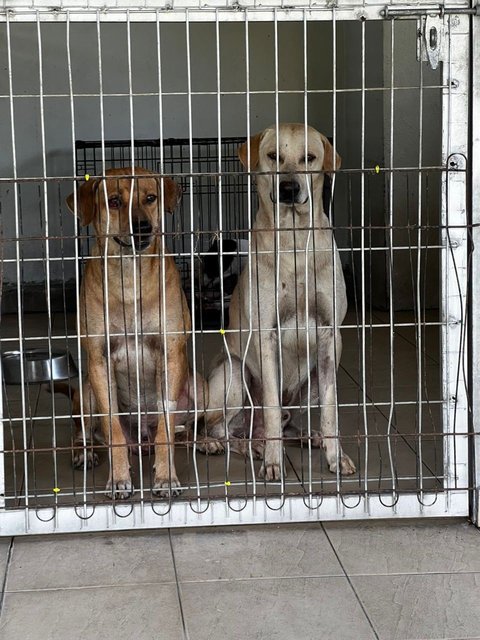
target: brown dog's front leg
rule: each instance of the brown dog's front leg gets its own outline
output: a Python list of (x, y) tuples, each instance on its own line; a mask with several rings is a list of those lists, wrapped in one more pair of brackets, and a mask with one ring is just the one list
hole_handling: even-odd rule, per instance
[(109, 448), (109, 456), (111, 461), (109, 478), (106, 488), (107, 493), (111, 498), (126, 499), (131, 495), (133, 489), (131, 479), (127, 445), (118, 415), (117, 392), (115, 379), (109, 380), (106, 361), (101, 352), (97, 350), (89, 352), (89, 381), (96, 399), (98, 411), (102, 414), (101, 423), (105, 443)]
[(175, 413), (180, 395), (185, 383), (188, 372), (188, 365), (185, 352), (184, 344), (177, 340), (171, 338), (168, 342), (167, 352), (168, 384), (164, 384), (165, 380), (164, 363), (163, 356), (159, 354), (157, 364), (157, 385), (159, 417), (155, 442), (155, 471), (153, 493), (158, 496), (163, 497), (175, 496), (180, 494), (180, 484), (176, 474), (174, 458), (175, 428)]

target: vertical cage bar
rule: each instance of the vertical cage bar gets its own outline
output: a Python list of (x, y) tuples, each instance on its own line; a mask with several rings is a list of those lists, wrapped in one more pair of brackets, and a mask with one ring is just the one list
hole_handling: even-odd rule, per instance
[[(331, 9), (332, 23), (332, 131), (333, 163), (335, 168), (335, 162), (337, 146), (337, 18), (336, 7), (334, 4)], [(339, 515), (342, 511), (343, 506), (340, 496), (341, 483), (339, 455), (339, 442), (338, 438), (339, 434), (338, 425), (338, 411), (335, 424), (336, 452), (337, 462), (335, 476), (336, 483), (337, 509)], [(336, 181), (336, 174), (334, 170), (332, 177), (331, 186), (330, 213), (331, 215), (331, 207)], [(335, 292), (335, 255), (333, 255), (332, 286)], [(333, 302), (333, 311), (334, 325), (336, 321), (336, 314), (335, 305)], [(323, 407), (320, 407), (320, 411), (323, 411)], [(335, 232), (332, 227), (332, 234)], [(333, 252), (333, 243), (331, 249)]]
[[(471, 328), (471, 399), (472, 403), (471, 426), (473, 433), (472, 459), (473, 467), (472, 479), (473, 485), (471, 516), (476, 526), (480, 527), (480, 383), (480, 328), (480, 257), (478, 249), (472, 253), (471, 284), (470, 298), (471, 302), (470, 314)], [(471, 64), (472, 92), (471, 112), (472, 134), (471, 165), (470, 174), (472, 182), (471, 187), (472, 200), (471, 205), (472, 240), (473, 247), (480, 247), (480, 120), (477, 116), (480, 112), (480, 66), (476, 64)], [(480, 61), (480, 20), (472, 17), (471, 21), (472, 35), (472, 44), (471, 61)]]
[(361, 284), (362, 294), (361, 310), (362, 324), (361, 328), (362, 342), (362, 362), (361, 366), (362, 392), (362, 409), (363, 425), (365, 437), (364, 476), (364, 482), (365, 504), (368, 512), (368, 479), (369, 457), (369, 437), (368, 428), (367, 395), (366, 352), (366, 276), (365, 255), (366, 251), (365, 242), (366, 229), (365, 212), (365, 115), (366, 117), (365, 93), (365, 21), (362, 21), (362, 47), (361, 58), (362, 62), (361, 121), (361, 165), (360, 204), (361, 226)]
[(26, 411), (25, 382), (26, 384), (24, 359), (24, 340), (23, 311), (21, 285), (21, 232), (19, 199), (17, 179), (18, 175), (17, 168), (16, 143), (15, 117), (13, 91), (13, 75), (12, 56), (10, 12), (6, 13), (7, 55), (9, 86), (10, 122), (12, 146), (12, 175), (14, 182), (14, 204), (16, 248), (15, 252), (16, 262), (17, 292), (18, 333), (20, 360), (21, 399), (22, 415), (23, 458), (24, 468), (24, 486), (25, 508), (23, 516), (25, 530), (28, 531), (30, 525), (29, 506), (28, 449)]
[(390, 73), (390, 97), (389, 148), (389, 183), (388, 220), (389, 229), (388, 234), (388, 245), (389, 249), (387, 258), (388, 278), (389, 316), (390, 374), (390, 405), (387, 428), (387, 443), (392, 483), (392, 508), (395, 509), (396, 499), (396, 472), (393, 461), (391, 435), (395, 410), (395, 396), (394, 373), (395, 356), (394, 352), (395, 346), (395, 338), (394, 323), (395, 319), (394, 306), (394, 289), (393, 285), (394, 273), (394, 236), (393, 232), (394, 226), (394, 130), (395, 92), (394, 88), (395, 80), (395, 20), (392, 20), (390, 26), (390, 47), (391, 66)]
[[(74, 245), (75, 267), (75, 292), (76, 310), (80, 309), (80, 264), (79, 243), (76, 235), (79, 228), (79, 224), (77, 215), (78, 205), (78, 200), (77, 183), (74, 179), (77, 173), (77, 167), (75, 151), (76, 147), (75, 110), (73, 86), (71, 50), (71, 27), (70, 14), (67, 13), (66, 29), (67, 63), (71, 125), (73, 199), (75, 216), (73, 220), (72, 226), (75, 233)], [(82, 435), (83, 457), (83, 485), (82, 489), (83, 507), (83, 517), (86, 517), (87, 489), (87, 438), (84, 408), (83, 377), (83, 366), (81, 340), (80, 313), (76, 313), (76, 340), (78, 367), (79, 391), (80, 416), (76, 418), (80, 420)], [(79, 445), (75, 438), (74, 445)]]
[[(246, 361), (253, 334), (253, 284), (252, 263), (253, 259), (252, 246), (252, 228), (253, 224), (252, 211), (252, 186), (251, 163), (251, 148), (249, 142), (247, 148), (247, 216), (248, 238), (248, 295), (249, 319), (248, 334), (242, 359), (242, 382), (245, 386), (245, 394), (248, 399), (250, 410), (249, 436), (249, 448), (250, 470), (252, 479), (253, 509), (256, 508), (257, 489), (256, 476), (253, 460), (252, 442), (254, 421), (254, 402), (246, 380)], [(245, 71), (246, 93), (246, 124), (247, 142), (251, 139), (251, 105), (250, 82), (250, 52), (249, 13), (248, 8), (245, 12), (244, 30), (245, 40)], [(230, 384), (231, 380), (232, 364), (230, 354), (226, 345), (229, 360)]]
[[(278, 372), (278, 388), (279, 394), (278, 401), (280, 406), (279, 417), (281, 422), (282, 405), (283, 375), (282, 340), (282, 330), (279, 300), (280, 296), (280, 266), (282, 257), (281, 252), (280, 216), (279, 193), (280, 178), (279, 169), (279, 143), (280, 109), (279, 100), (280, 96), (279, 91), (279, 51), (278, 18), (277, 7), (274, 10), (274, 54), (275, 88), (274, 92), (275, 100), (276, 155), (276, 170), (277, 174), (275, 182), (276, 188), (276, 200), (274, 208), (275, 213), (274, 218), (276, 242), (276, 248), (274, 257), (275, 269), (275, 298), (277, 330)], [(284, 499), (285, 483), (285, 451), (283, 439), (283, 433), (281, 432), (280, 440), (281, 444), (280, 465), (280, 486), (281, 492), (280, 503), (282, 504)], [(259, 320), (259, 330), (261, 323)]]
[(417, 260), (415, 284), (415, 301), (414, 305), (415, 311), (417, 362), (417, 415), (418, 427), (417, 431), (418, 439), (417, 449), (418, 453), (418, 489), (420, 502), (423, 506), (423, 452), (422, 429), (423, 412), (422, 402), (423, 364), (422, 303), (421, 287), (422, 269), (422, 190), (423, 140), (423, 130), (424, 72), (424, 65), (420, 61), (419, 66), (419, 108), (418, 115), (419, 137), (418, 153), (417, 202), (417, 249), (416, 256)]
[[(166, 242), (166, 231), (164, 210), (165, 196), (165, 187), (164, 180), (161, 178), (160, 185), (161, 221), (161, 254), (159, 262), (159, 271), (161, 291), (159, 293), (161, 297), (161, 307), (159, 310), (160, 329), (163, 337), (163, 356), (164, 378), (163, 403), (161, 398), (157, 399), (157, 425), (160, 411), (163, 411), (167, 422), (167, 437), (170, 441), (171, 417), (171, 409), (173, 405), (170, 405), (168, 394), (169, 385), (167, 343), (168, 338), (167, 323), (167, 307), (166, 284), (166, 254), (168, 250)], [(158, 87), (159, 131), (160, 173), (163, 177), (164, 171), (164, 140), (163, 117), (162, 63), (161, 50), (161, 33), (158, 10), (156, 16), (157, 59), (158, 79)], [(173, 418), (173, 428), (175, 428), (175, 415)], [(169, 457), (169, 463), (172, 459), (173, 451)]]
[[(103, 263), (103, 302), (105, 337), (105, 351), (108, 387), (109, 419), (109, 436), (110, 444), (108, 448), (109, 476), (111, 483), (112, 498), (115, 499), (115, 490), (113, 478), (112, 421), (113, 416), (112, 405), (112, 384), (115, 380), (112, 371), (110, 332), (109, 289), (108, 278), (108, 240), (110, 233), (110, 227), (111, 219), (105, 175), (106, 171), (105, 123), (104, 104), (103, 79), (102, 50), (100, 11), (97, 11), (96, 29), (97, 43), (99, 90), (100, 122), (101, 140), (101, 185), (107, 213), (105, 244), (103, 255), (99, 255), (97, 259), (101, 259)], [(113, 508), (113, 523), (116, 519), (116, 512)], [(88, 325), (86, 321), (86, 332), (88, 336)], [(99, 420), (104, 420), (103, 415)]]
[(192, 368), (194, 395), (194, 438), (192, 459), (193, 459), (197, 499), (197, 505), (198, 511), (202, 511), (201, 502), (201, 493), (200, 482), (197, 458), (197, 445), (198, 401), (196, 392), (197, 386), (196, 361), (196, 351), (197, 347), (196, 340), (195, 301), (195, 281), (194, 262), (195, 240), (194, 195), (194, 181), (193, 174), (194, 170), (193, 159), (193, 128), (192, 93), (191, 43), (189, 10), (187, 9), (185, 13), (186, 39), (187, 67), (188, 115), (189, 174), (189, 182), (190, 216), (190, 271), (191, 305), (192, 312), (191, 325), (192, 349)]
[[(313, 228), (313, 209), (311, 187), (311, 176), (307, 174), (305, 178), (307, 183), (309, 200), (309, 227), (306, 239), (305, 251), (305, 350), (307, 363), (310, 363), (310, 320), (309, 297), (310, 288), (309, 281), (309, 253), (314, 250), (314, 243), (311, 249), (311, 241), (312, 235), (315, 231)], [(307, 159), (305, 168), (308, 170), (308, 60), (307, 52), (308, 38), (308, 24), (306, 16), (306, 10), (303, 14), (303, 70), (304, 76), (303, 81), (304, 101), (303, 99), (304, 121), (304, 134), (305, 156)], [(312, 441), (311, 418), (311, 371), (308, 367), (307, 376), (306, 410), (307, 428), (307, 434), (308, 468), (307, 472), (308, 492), (308, 505), (312, 505), (313, 484), (312, 465)], [(315, 309), (315, 326), (317, 325), (318, 319)], [(315, 257), (313, 253), (313, 263), (315, 266)], [(314, 278), (314, 287), (316, 287), (316, 282)], [(297, 332), (298, 330), (298, 318), (297, 320)], [(303, 404), (301, 398), (299, 403)]]
[[(143, 518), (144, 494), (142, 440), (141, 426), (142, 422), (141, 413), (140, 364), (140, 352), (143, 360), (143, 324), (142, 315), (143, 311), (142, 298), (142, 257), (141, 252), (137, 252), (134, 241), (133, 216), (133, 203), (135, 191), (135, 139), (132, 70), (132, 56), (130, 12), (127, 10), (127, 52), (130, 134), (131, 154), (131, 176), (130, 195), (128, 211), (130, 237), (133, 257), (132, 261), (133, 273), (134, 342), (135, 356), (135, 388), (137, 407), (137, 438), (140, 487), (139, 491)], [(128, 362), (128, 346), (129, 338), (125, 335), (126, 352)], [(169, 432), (168, 409), (167, 410), (167, 438)], [(140, 318), (141, 345), (139, 341), (139, 314)], [(125, 333), (129, 332), (129, 326), (124, 326)], [(124, 291), (124, 281), (121, 285)], [(140, 297), (140, 306), (137, 302)], [(146, 405), (144, 410), (149, 411)], [(120, 261), (124, 260), (122, 255)], [(137, 274), (139, 278), (137, 283)], [(138, 290), (140, 287), (140, 295)]]
[(222, 164), (222, 133), (221, 110), (221, 65), (220, 40), (218, 10), (215, 13), (215, 41), (216, 63), (216, 98), (217, 132), (217, 168), (218, 172), (217, 187), (218, 217), (219, 243), (219, 260), (220, 286), (220, 300), (221, 306), (220, 311), (221, 321), (221, 328), (223, 331), (225, 327), (224, 296), (224, 280), (223, 275), (224, 271), (223, 266), (224, 262), (223, 251), (223, 227), (224, 223), (223, 216), (223, 203), (222, 199), (223, 187)]
[[(52, 327), (53, 321), (51, 300), (50, 241), (49, 207), (48, 200), (48, 181), (45, 126), (45, 112), (43, 78), (43, 57), (41, 27), (41, 23), (37, 12), (37, 39), (38, 61), (39, 85), (40, 120), (42, 171), (42, 183), (44, 214), (45, 250), (45, 278), (47, 313), (47, 324), (48, 352), (50, 363), (52, 362)], [(57, 457), (56, 420), (55, 397), (52, 380), (50, 384), (51, 398), (52, 438), (53, 478), (54, 500), (58, 506), (58, 480)], [(34, 483), (36, 477), (35, 458), (33, 455), (32, 459)], [(55, 509), (54, 516), (56, 521), (57, 513)], [(37, 487), (33, 486), (36, 494)]]
[[(222, 157), (221, 86), (221, 62), (220, 39), (220, 26), (218, 10), (215, 11), (215, 45), (216, 67), (216, 105), (217, 127), (217, 168), (218, 172), (217, 189), (218, 215), (218, 236), (220, 287), (220, 330), (230, 367), (229, 366), (230, 373), (232, 363), (225, 332), (225, 327), (224, 270), (223, 242), (224, 238), (223, 229), (224, 225), (223, 212), (223, 190)], [(226, 449), (225, 453), (226, 457), (224, 490), (226, 499), (228, 502), (228, 482), (230, 482), (230, 441), (228, 427), (225, 434), (226, 438)], [(225, 387), (224, 402), (224, 409), (225, 411), (231, 383), (231, 376), (230, 374), (229, 385)]]

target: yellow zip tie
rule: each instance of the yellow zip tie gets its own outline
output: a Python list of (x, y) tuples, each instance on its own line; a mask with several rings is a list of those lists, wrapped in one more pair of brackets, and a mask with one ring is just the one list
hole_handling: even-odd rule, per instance
[(231, 486), (231, 482), (229, 481), (225, 481), (224, 485), (225, 483), (225, 486), (229, 487), (227, 486)]
[(90, 176), (87, 172), (84, 177), (85, 181), (88, 181), (90, 178)]
[(54, 487), (53, 490), (54, 493), (57, 494), (61, 491), (61, 489), (57, 487)]
[(380, 172), (380, 166), (378, 164), (374, 167), (376, 168), (374, 169), (376, 174), (379, 174)]
[(221, 328), (219, 331), (220, 334), (223, 335), (225, 334), (225, 329)]

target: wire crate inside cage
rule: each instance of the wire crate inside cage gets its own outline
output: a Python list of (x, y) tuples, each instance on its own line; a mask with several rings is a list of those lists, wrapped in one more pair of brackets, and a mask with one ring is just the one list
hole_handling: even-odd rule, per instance
[[(183, 196), (176, 214), (165, 217), (166, 244), (177, 262), (189, 306), (194, 307), (196, 316), (203, 326), (218, 325), (222, 302), (228, 316), (228, 304), (239, 275), (248, 255), (247, 228), (248, 230), (247, 179), (238, 158), (238, 148), (245, 140), (240, 137), (203, 137), (190, 139), (170, 138), (162, 140), (156, 139), (95, 141), (76, 140), (75, 147), (77, 176), (99, 176), (109, 169), (132, 166), (144, 168), (159, 174), (170, 175), (182, 186)], [(88, 255), (89, 239), (88, 233), (85, 250)], [(252, 192), (252, 212), (255, 197)]]

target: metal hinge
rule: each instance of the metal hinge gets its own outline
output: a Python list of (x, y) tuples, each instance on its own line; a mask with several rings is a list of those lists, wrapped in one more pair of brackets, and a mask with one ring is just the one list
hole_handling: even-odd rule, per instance
[(445, 56), (445, 28), (444, 17), (435, 17), (429, 15), (419, 18), (419, 27), (417, 37), (417, 59), (424, 62), (428, 62), (433, 70), (437, 69), (439, 62), (443, 61)]
[(386, 19), (408, 19), (417, 18), (418, 23), (417, 52), (417, 59), (429, 63), (432, 69), (437, 69), (439, 62), (444, 60), (446, 53), (446, 16), (456, 14), (463, 14), (480, 16), (480, 0), (478, 5), (472, 8), (462, 7), (448, 7), (439, 4), (435, 5), (387, 6), (379, 13)]

